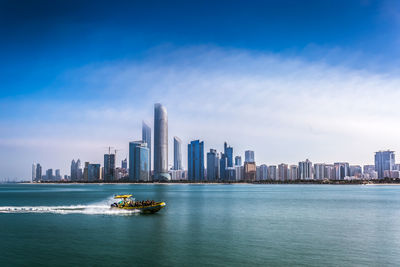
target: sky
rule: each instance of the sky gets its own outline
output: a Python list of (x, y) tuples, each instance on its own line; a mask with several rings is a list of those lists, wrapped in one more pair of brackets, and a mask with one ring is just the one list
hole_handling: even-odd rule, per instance
[(221, 151), (225, 141), (234, 148), (234, 155), (244, 156), (244, 150), (254, 150), (257, 164), (275, 165), (282, 163), (295, 164), (308, 158), (315, 163), (346, 161), (352, 164), (373, 164), (374, 151), (386, 149), (400, 151), (399, 101), (400, 97), (400, 2), (394, 1), (192, 1), (0, 1), (0, 179), (30, 179), (32, 162), (40, 163), (44, 169), (61, 169), (62, 174), (69, 174), (71, 160), (79, 158), (83, 162), (101, 163), (108, 146), (116, 147), (118, 163), (128, 155), (128, 141), (140, 140), (142, 119), (153, 125), (153, 104), (159, 102), (167, 107), (169, 118), (169, 164), (173, 162), (173, 135), (183, 140), (183, 166), (187, 167), (187, 144), (194, 139), (204, 140), (206, 152), (211, 148)]

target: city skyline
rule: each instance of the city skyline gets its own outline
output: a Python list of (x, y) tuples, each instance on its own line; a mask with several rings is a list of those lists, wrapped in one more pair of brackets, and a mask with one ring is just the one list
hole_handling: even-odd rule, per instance
[[(224, 142), (223, 151), (219, 152), (215, 149), (210, 149), (210, 152), (204, 153), (204, 142), (199, 140), (193, 140), (188, 144), (187, 153), (187, 159), (188, 167), (186, 171), (182, 167), (182, 153), (181, 148), (182, 140), (174, 135), (173, 164), (169, 169), (168, 154), (168, 119), (167, 108), (160, 103), (155, 103), (154, 108), (154, 156), (155, 168), (151, 168), (150, 164), (151, 144), (151, 128), (142, 122), (142, 140), (129, 142), (129, 169), (122, 167), (127, 163), (127, 159), (121, 161), (121, 168), (116, 165), (117, 148), (112, 154), (110, 146), (107, 154), (104, 154), (104, 165), (85, 162), (85, 168), (82, 170), (80, 159), (71, 161), (70, 176), (65, 175), (63, 180), (74, 181), (99, 181), (112, 182), (123, 179), (131, 182), (140, 181), (159, 181), (178, 180), (203, 181), (246, 181), (251, 182), (263, 180), (277, 180), (281, 181), (296, 180), (320, 180), (327, 179), (332, 180), (365, 179), (400, 178), (400, 164), (395, 164), (395, 152), (390, 150), (382, 150), (375, 152), (375, 160), (374, 165), (358, 165), (345, 162), (324, 163), (320, 162), (314, 164), (308, 159), (298, 162), (298, 166), (281, 163), (276, 165), (256, 162), (255, 152), (247, 149), (244, 154), (244, 165), (242, 166), (241, 155), (235, 155), (233, 147)], [(46, 170), (43, 180), (41, 163), (33, 163), (31, 171), (31, 181), (58, 181), (62, 179), (60, 169), (56, 169), (56, 174), (54, 177), (52, 168)]]
[[(180, 136), (183, 145), (197, 139), (205, 140), (204, 151), (214, 148), (221, 152), (223, 143), (228, 142), (242, 158), (245, 150), (255, 150), (257, 161), (278, 165), (283, 162), (295, 162), (307, 158), (323, 162), (345, 161), (360, 165), (373, 164), (372, 152), (384, 149), (400, 150), (397, 101), (400, 95), (398, 30), (400, 26), (398, 13), (399, 3), (395, 1), (309, 1), (305, 3), (279, 1), (227, 2), (175, 3), (180, 8), (171, 8), (155, 3), (123, 2), (110, 6), (105, 2), (62, 3), (44, 0), (35, 4), (6, 2), (0, 4), (3, 35), (0, 50), (2, 72), (0, 98), (0, 179), (24, 179), (30, 177), (30, 170), (20, 166), (29, 166), (34, 162), (60, 169), (62, 173), (68, 173), (70, 159), (78, 158), (102, 164), (105, 147), (112, 146), (119, 149), (117, 162), (128, 156), (128, 141), (141, 140), (142, 119), (153, 126), (152, 104), (159, 102), (167, 106), (170, 119), (169, 136)], [(168, 138), (168, 158), (173, 159), (173, 140)], [(187, 159), (187, 152), (183, 148), (182, 158)], [(188, 163), (183, 160), (183, 169)]]

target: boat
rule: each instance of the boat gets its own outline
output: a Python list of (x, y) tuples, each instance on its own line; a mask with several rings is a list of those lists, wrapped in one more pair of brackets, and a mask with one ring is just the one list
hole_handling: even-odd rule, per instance
[(115, 194), (114, 199), (119, 199), (121, 200), (112, 204), (111, 203), (111, 208), (116, 209), (130, 210), (134, 211), (135, 210), (139, 211), (143, 213), (155, 213), (157, 212), (166, 206), (166, 202), (156, 202), (152, 200), (140, 201), (136, 201), (133, 197), (133, 195), (116, 195)]

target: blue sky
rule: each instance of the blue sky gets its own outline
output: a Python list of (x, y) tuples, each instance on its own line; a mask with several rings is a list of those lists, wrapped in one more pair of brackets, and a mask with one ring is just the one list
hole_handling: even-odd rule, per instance
[[(72, 158), (102, 163), (102, 154), (108, 145), (120, 148), (120, 160), (126, 155), (128, 142), (140, 138), (141, 119), (151, 122), (154, 101), (164, 103), (169, 110), (170, 138), (177, 134), (185, 143), (196, 138), (204, 140), (207, 150), (212, 147), (221, 150), (225, 139), (234, 147), (234, 154), (242, 155), (245, 149), (255, 149), (257, 164), (295, 163), (308, 157), (314, 162), (348, 161), (355, 164), (371, 163), (374, 150), (390, 148), (398, 151), (400, 127), (396, 125), (398, 116), (400, 42), (399, 38), (400, 4), (395, 1), (116, 1), (0, 1), (0, 126), (0, 178), (26, 178), (30, 176), (30, 164), (38, 161), (46, 168), (59, 168), (66, 174)], [(172, 150), (170, 145), (170, 163), (172, 163)]]

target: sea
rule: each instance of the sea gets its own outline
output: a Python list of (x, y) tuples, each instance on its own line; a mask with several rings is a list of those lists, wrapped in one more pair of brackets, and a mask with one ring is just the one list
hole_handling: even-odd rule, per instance
[[(400, 186), (370, 185), (320, 185), (184, 184), (1, 184), (0, 189), (0, 266), (304, 266), (400, 266)], [(115, 194), (133, 194), (137, 200), (151, 199), (166, 202), (167, 206), (158, 213), (146, 215), (135, 212), (117, 211), (109, 208)]]

